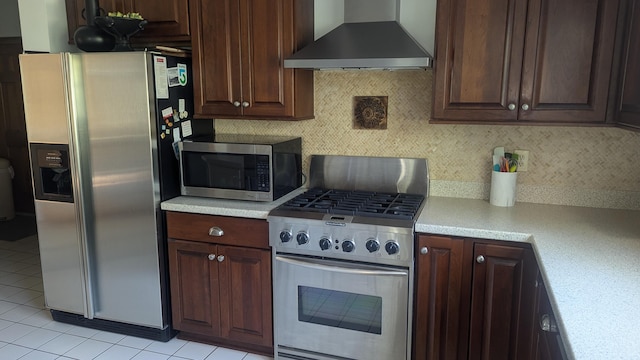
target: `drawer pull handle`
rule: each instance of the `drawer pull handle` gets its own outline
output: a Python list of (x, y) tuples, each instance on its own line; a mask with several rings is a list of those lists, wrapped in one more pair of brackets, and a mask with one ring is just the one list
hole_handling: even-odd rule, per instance
[(214, 254), (209, 254), (208, 257), (208, 259), (212, 261), (215, 260), (216, 260), (216, 255)]
[(477, 263), (481, 264), (485, 262), (485, 257), (483, 255), (479, 255), (476, 260), (477, 262)]
[(211, 227), (209, 230), (209, 234), (210, 236), (214, 236), (219, 237), (224, 235), (224, 231), (221, 228), (217, 227)]
[(223, 255), (219, 255), (217, 258), (218, 262), (223, 262), (225, 258)]

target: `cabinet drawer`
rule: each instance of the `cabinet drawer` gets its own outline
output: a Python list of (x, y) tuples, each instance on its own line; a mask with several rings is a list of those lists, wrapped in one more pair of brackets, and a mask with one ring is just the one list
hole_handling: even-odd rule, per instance
[[(169, 238), (213, 243), (220, 244), (231, 245), (269, 249), (268, 234), (268, 224), (266, 220), (241, 218), (176, 212), (169, 212), (167, 214), (167, 232)], [(209, 235), (211, 229), (218, 230), (214, 228), (222, 229), (222, 235)]]

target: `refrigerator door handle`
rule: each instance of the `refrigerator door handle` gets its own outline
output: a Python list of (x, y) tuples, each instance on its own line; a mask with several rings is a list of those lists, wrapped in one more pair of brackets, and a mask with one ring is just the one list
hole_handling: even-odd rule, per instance
[(90, 260), (92, 251), (90, 241), (92, 237), (88, 228), (88, 218), (86, 212), (90, 207), (85, 200), (85, 196), (91, 196), (84, 191), (86, 185), (83, 180), (82, 172), (85, 171), (82, 154), (86, 152), (81, 141), (81, 133), (88, 131), (80, 124), (86, 124), (86, 110), (84, 102), (80, 100), (84, 95), (81, 67), (82, 63), (81, 58), (65, 52), (65, 60), (62, 65), (68, 68), (62, 73), (69, 77), (65, 80), (66, 88), (66, 99), (69, 111), (69, 136), (70, 142), (69, 147), (74, 198), (74, 205), (76, 212), (76, 222), (80, 236), (78, 247), (83, 279), (82, 286), (83, 292), (84, 316), (89, 319), (93, 319), (95, 314), (94, 300), (92, 264)]

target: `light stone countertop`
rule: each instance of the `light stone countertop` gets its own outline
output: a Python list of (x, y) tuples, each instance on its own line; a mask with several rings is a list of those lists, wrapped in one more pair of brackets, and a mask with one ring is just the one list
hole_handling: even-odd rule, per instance
[(162, 202), (161, 206), (161, 210), (191, 213), (226, 216), (251, 218), (260, 219), (266, 219), (269, 212), (276, 207), (307, 190), (306, 188), (298, 188), (290, 193), (272, 202), (258, 202), (235, 200), (228, 200), (188, 196), (181, 196)]
[(517, 203), (514, 207), (506, 208), (491, 206), (487, 200), (429, 197), (416, 224), (416, 231), (420, 232), (456, 236), (528, 242), (533, 246), (569, 357), (577, 360), (604, 359), (640, 359), (640, 211), (605, 209), (525, 203)]
[[(577, 360), (640, 359), (640, 211), (604, 209), (527, 203), (517, 203), (514, 207), (506, 208), (491, 206), (487, 200), (429, 197), (416, 223), (416, 232), (532, 243), (569, 357)], [(276, 201), (263, 203), (181, 196), (161, 203), (162, 210), (204, 214), (266, 219), (269, 211), (306, 190), (302, 188)]]

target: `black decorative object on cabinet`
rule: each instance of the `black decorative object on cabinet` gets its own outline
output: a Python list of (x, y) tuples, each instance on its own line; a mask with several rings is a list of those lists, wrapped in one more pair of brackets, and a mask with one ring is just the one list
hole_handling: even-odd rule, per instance
[(109, 51), (113, 50), (116, 44), (116, 40), (113, 36), (99, 28), (95, 24), (95, 20), (98, 15), (100, 10), (99, 7), (98, 0), (86, 0), (85, 2), (86, 26), (79, 27), (74, 34), (74, 40), (77, 47), (81, 50), (88, 52), (92, 52)]
[(148, 22), (147, 20), (131, 18), (105, 16), (103, 17), (96, 17), (95, 22), (96, 26), (115, 37), (115, 46), (112, 51), (133, 51), (130, 45), (129, 38), (133, 35), (144, 29), (144, 27)]

